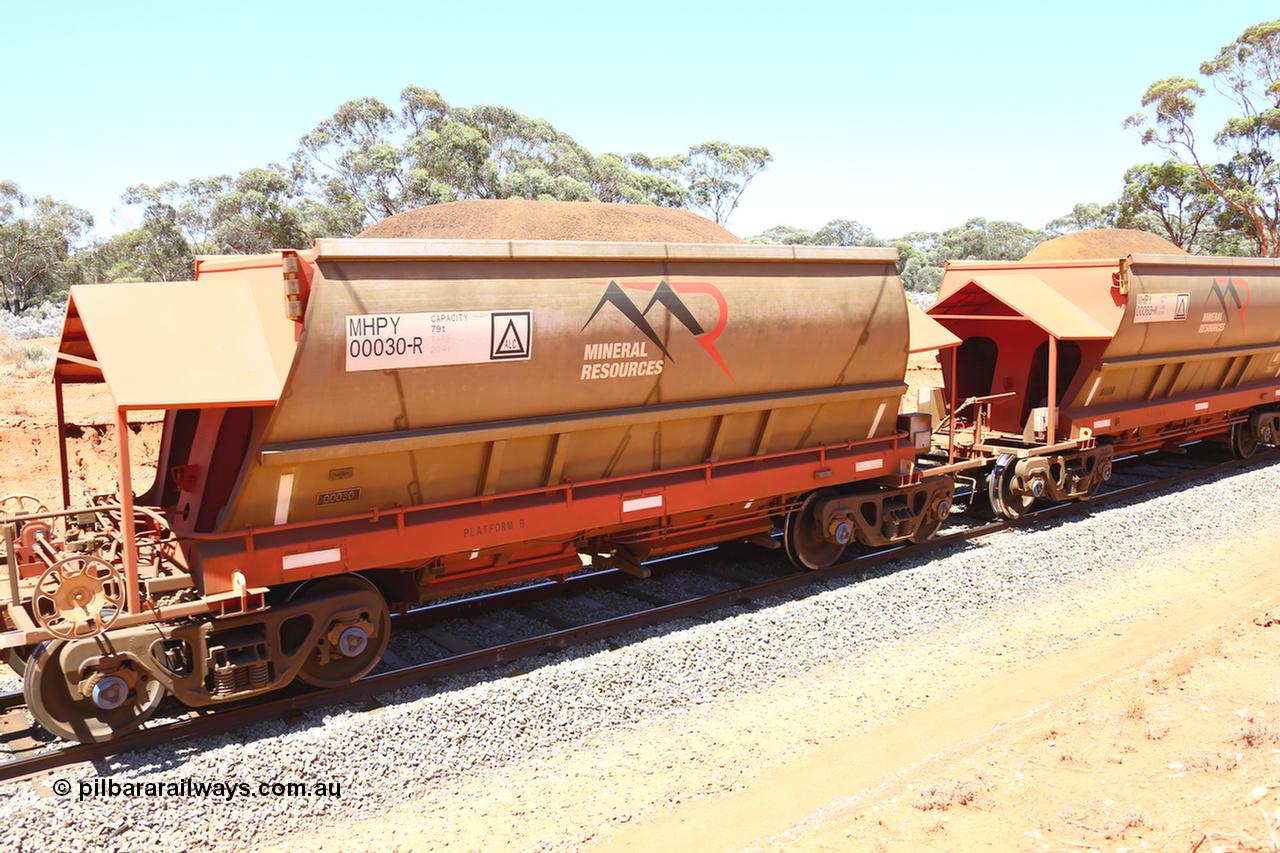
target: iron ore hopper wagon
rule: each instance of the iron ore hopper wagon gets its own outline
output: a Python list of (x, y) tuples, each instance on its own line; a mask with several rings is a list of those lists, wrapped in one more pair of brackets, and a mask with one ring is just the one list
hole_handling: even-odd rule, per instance
[[(322, 687), (355, 682), (377, 664), (388, 642), (390, 613), (433, 598), (526, 579), (566, 576), (589, 562), (643, 575), (646, 557), (733, 539), (775, 547), (769, 530), (782, 525), (787, 556), (804, 568), (830, 566), (850, 540), (876, 545), (931, 537), (948, 513), (953, 483), (943, 468), (924, 477), (915, 459), (929, 444), (928, 418), (898, 415), (908, 351), (908, 309), (891, 250), (732, 245), (320, 239), (311, 250), (198, 260), (194, 282), (73, 286), (54, 375), (62, 431), (62, 388), (73, 383), (105, 383), (116, 405), (120, 491), (62, 511), (18, 495), (3, 520), (8, 570), (0, 645), (22, 666), (28, 708), (43, 726), (67, 740), (106, 741), (143, 723), (167, 693), (193, 708), (252, 697), (298, 680)], [(164, 412), (155, 484), (136, 494), (129, 462), (130, 413)], [(65, 440), (62, 447), (64, 508), (71, 505)]]
[(1119, 259), (1012, 263), (949, 262), (930, 316), (958, 338), (960, 345), (944, 349), (941, 360), (947, 390), (923, 395), (922, 406), (933, 414), (936, 442), (949, 470), (985, 489), (994, 508), (1008, 518), (1023, 515), (1037, 498), (1080, 499), (1091, 497), (1109, 476), (1114, 455), (1155, 449), (1184, 453), (1180, 445), (1199, 439), (1229, 442), (1235, 456), (1249, 458), (1260, 444), (1275, 444), (1280, 430), (1280, 260), (1133, 254)]

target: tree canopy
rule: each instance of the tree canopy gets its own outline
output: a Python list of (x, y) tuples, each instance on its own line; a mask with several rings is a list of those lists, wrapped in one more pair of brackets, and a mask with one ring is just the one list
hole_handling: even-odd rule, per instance
[(299, 167), (273, 164), (260, 168), (252, 168), (236, 176), (221, 175), (179, 183), (174, 180), (154, 187), (143, 184), (126, 189), (122, 201), (141, 210), (139, 227), (92, 245), (77, 262), (85, 280), (185, 280), (191, 278), (194, 258), (197, 254), (256, 254), (282, 247), (309, 245), (315, 237), (329, 234), (342, 213), (306, 195), (303, 172)]
[(1125, 171), (1124, 185), (1118, 205), (1117, 226), (1150, 231), (1160, 234), (1187, 252), (1210, 251), (1217, 245), (1215, 219), (1223, 212), (1221, 199), (1196, 168), (1171, 158), (1163, 164), (1136, 165)]
[(1280, 257), (1280, 103), (1280, 20), (1248, 27), (1237, 40), (1223, 47), (1216, 57), (1201, 64), (1200, 73), (1231, 106), (1233, 113), (1208, 143), (1197, 136), (1195, 116), (1198, 102), (1207, 92), (1198, 81), (1177, 75), (1153, 82), (1141, 100), (1142, 107), (1153, 110), (1153, 116), (1140, 111), (1128, 117), (1124, 126), (1140, 129), (1143, 143), (1161, 148), (1179, 162), (1194, 167), (1203, 182), (1231, 209), (1223, 224), (1235, 217), (1259, 256)]
[(867, 246), (873, 247), (886, 245), (871, 230), (858, 221), (846, 219), (838, 219), (830, 221), (816, 231), (788, 226), (775, 226), (751, 238), (749, 242), (765, 244), (798, 245)]
[(914, 290), (937, 292), (946, 260), (1019, 260), (1047, 238), (1046, 233), (1011, 221), (971, 218), (964, 223), (941, 232), (914, 232), (893, 241), (900, 253), (900, 270), (905, 286)]
[(239, 173), (127, 187), (120, 200), (139, 215), (137, 227), (105, 239), (89, 239), (92, 219), (87, 212), (53, 199), (27, 197), (12, 181), (0, 181), (0, 237), (4, 266), (0, 274), (0, 306), (17, 312), (75, 281), (145, 280), (162, 281), (190, 279), (196, 254), (259, 254), (281, 247), (308, 246), (315, 238), (352, 236), (378, 220), (424, 205), (460, 200), (518, 198), (664, 205), (697, 211), (725, 224), (749, 185), (773, 159), (766, 148), (715, 141), (691, 145), (685, 154), (663, 155), (605, 153), (596, 156), (545, 119), (528, 117), (509, 107), (481, 104), (471, 107), (451, 106), (436, 91), (411, 85), (401, 92), (398, 112), (374, 97), (349, 100), (305, 135), (286, 163), (271, 163)]
[(1077, 231), (1116, 227), (1119, 211), (1118, 204), (1110, 203), (1101, 205), (1094, 203), (1080, 203), (1075, 205), (1072, 211), (1047, 223), (1043, 230), (1050, 238)]
[(648, 204), (689, 208), (725, 225), (751, 181), (773, 160), (767, 148), (713, 141), (692, 145), (685, 154), (654, 156), (641, 153), (595, 155), (544, 119), (528, 117), (509, 107), (482, 104), (471, 107), (451, 106), (436, 91), (410, 85), (401, 92), (399, 113), (374, 97), (349, 101), (304, 137), (293, 160), (326, 203), (342, 213), (333, 220), (347, 234), (383, 218), (427, 204), (460, 200), (513, 198)]
[[(868, 228), (856, 220), (842, 219), (831, 220), (816, 231), (789, 226), (775, 226), (752, 238), (750, 242), (788, 245), (895, 246), (899, 253), (899, 272), (906, 288), (913, 291), (936, 292), (942, 276), (946, 259), (1019, 260), (1049, 236), (1045, 232), (1028, 228), (1015, 222), (971, 218), (964, 223), (941, 232), (915, 232), (887, 241), (880, 239)], [(1097, 205), (1077, 205), (1076, 213)]]
[(21, 313), (30, 306), (64, 290), (66, 285), (61, 273), (72, 263), (72, 253), (93, 223), (92, 216), (86, 211), (48, 196), (34, 197), (24, 194), (14, 181), (0, 180), (0, 305), (10, 312)]

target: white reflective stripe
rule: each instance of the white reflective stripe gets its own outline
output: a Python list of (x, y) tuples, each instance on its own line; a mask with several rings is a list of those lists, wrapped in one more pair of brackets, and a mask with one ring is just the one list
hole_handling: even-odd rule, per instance
[(1089, 406), (1099, 386), (1101, 377), (1099, 375), (1094, 381), (1085, 403), (1085, 407)]
[(886, 403), (882, 402), (879, 407), (872, 425), (867, 437), (870, 438), (874, 437), (886, 407)]
[(289, 507), (294, 480), (294, 474), (287, 473), (281, 475), (279, 480), (274, 525), (288, 524)]
[(1209, 402), (1199, 402), (1195, 404), (1195, 411), (1206, 411), (1209, 407)]
[(1093, 429), (1100, 429), (1107, 428), (1111, 426), (1111, 419), (1107, 418), (1107, 419), (1098, 420), (1093, 423)]
[(341, 561), (341, 551), (338, 547), (322, 550), (286, 555), (282, 558), (282, 568), (286, 571)]
[(663, 495), (654, 495), (645, 497), (628, 499), (624, 499), (622, 505), (622, 512), (625, 513), (655, 508), (659, 508), (663, 506)]
[(855, 463), (855, 472), (861, 472), (869, 470), (875, 470), (883, 468), (884, 464), (884, 459), (874, 459), (870, 460), (866, 460)]
[(477, 558), (479, 554), (479, 549), (474, 549), (471, 553), (469, 559), (473, 560)]

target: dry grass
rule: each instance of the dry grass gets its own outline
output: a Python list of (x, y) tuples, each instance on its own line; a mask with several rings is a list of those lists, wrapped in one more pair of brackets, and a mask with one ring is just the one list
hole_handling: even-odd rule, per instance
[(967, 806), (975, 803), (986, 788), (980, 775), (943, 783), (933, 784), (921, 791), (919, 800), (911, 804), (914, 808), (924, 811), (938, 810), (944, 811), (954, 806)]
[(1146, 719), (1148, 715), (1148, 702), (1144, 691), (1139, 687), (1135, 685), (1124, 690), (1119, 697), (1121, 708), (1121, 715), (1123, 719), (1138, 722)]
[(1095, 834), (1107, 840), (1119, 838), (1129, 829), (1149, 825), (1144, 812), (1134, 809), (1129, 809), (1118, 814), (1112, 814), (1107, 810), (1098, 808), (1099, 802), (1094, 802), (1090, 807), (1065, 810), (1059, 814), (1059, 818), (1066, 824)]
[(944, 818), (939, 818), (921, 827), (924, 835), (938, 835), (947, 832), (947, 825)]
[(1247, 720), (1245, 725), (1227, 738), (1231, 741), (1236, 742), (1247, 748), (1254, 748), (1273, 743), (1280, 743), (1280, 732), (1273, 728), (1271, 724), (1251, 717)]
[(1103, 829), (1103, 837), (1107, 839), (1113, 839), (1122, 835), (1126, 830), (1148, 825), (1145, 813), (1139, 810), (1130, 809), (1119, 815), (1109, 819)]
[(51, 375), (55, 360), (54, 355), (48, 348), (19, 341), (7, 337), (0, 339), (0, 381), (7, 381), (17, 378), (43, 377)]
[(1209, 753), (1189, 753), (1181, 762), (1187, 769), (1206, 772), (1235, 770), (1238, 762), (1235, 756), (1219, 752)]
[[(1203, 853), (1207, 850), (1232, 850), (1249, 851), (1253, 853), (1280, 853), (1280, 809), (1277, 809), (1269, 816), (1264, 808), (1261, 812), (1264, 823), (1270, 841), (1264, 841), (1243, 833), (1232, 833), (1210, 832), (1202, 833), (1189, 849), (1189, 853)], [(1215, 842), (1227, 842), (1222, 845), (1215, 844)]]

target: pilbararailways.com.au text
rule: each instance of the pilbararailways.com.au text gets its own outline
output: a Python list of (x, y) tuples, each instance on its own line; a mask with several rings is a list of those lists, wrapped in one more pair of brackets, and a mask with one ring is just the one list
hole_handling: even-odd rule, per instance
[[(220, 799), (228, 802), (240, 798), (267, 797), (341, 797), (341, 783), (337, 781), (291, 782), (239, 782), (223, 781), (207, 782), (191, 778), (162, 782), (122, 782), (108, 778), (78, 781), (76, 791), (79, 802), (88, 799), (176, 797)], [(64, 779), (56, 779), (52, 786), (54, 793), (60, 796), (71, 795), (71, 783)]]

